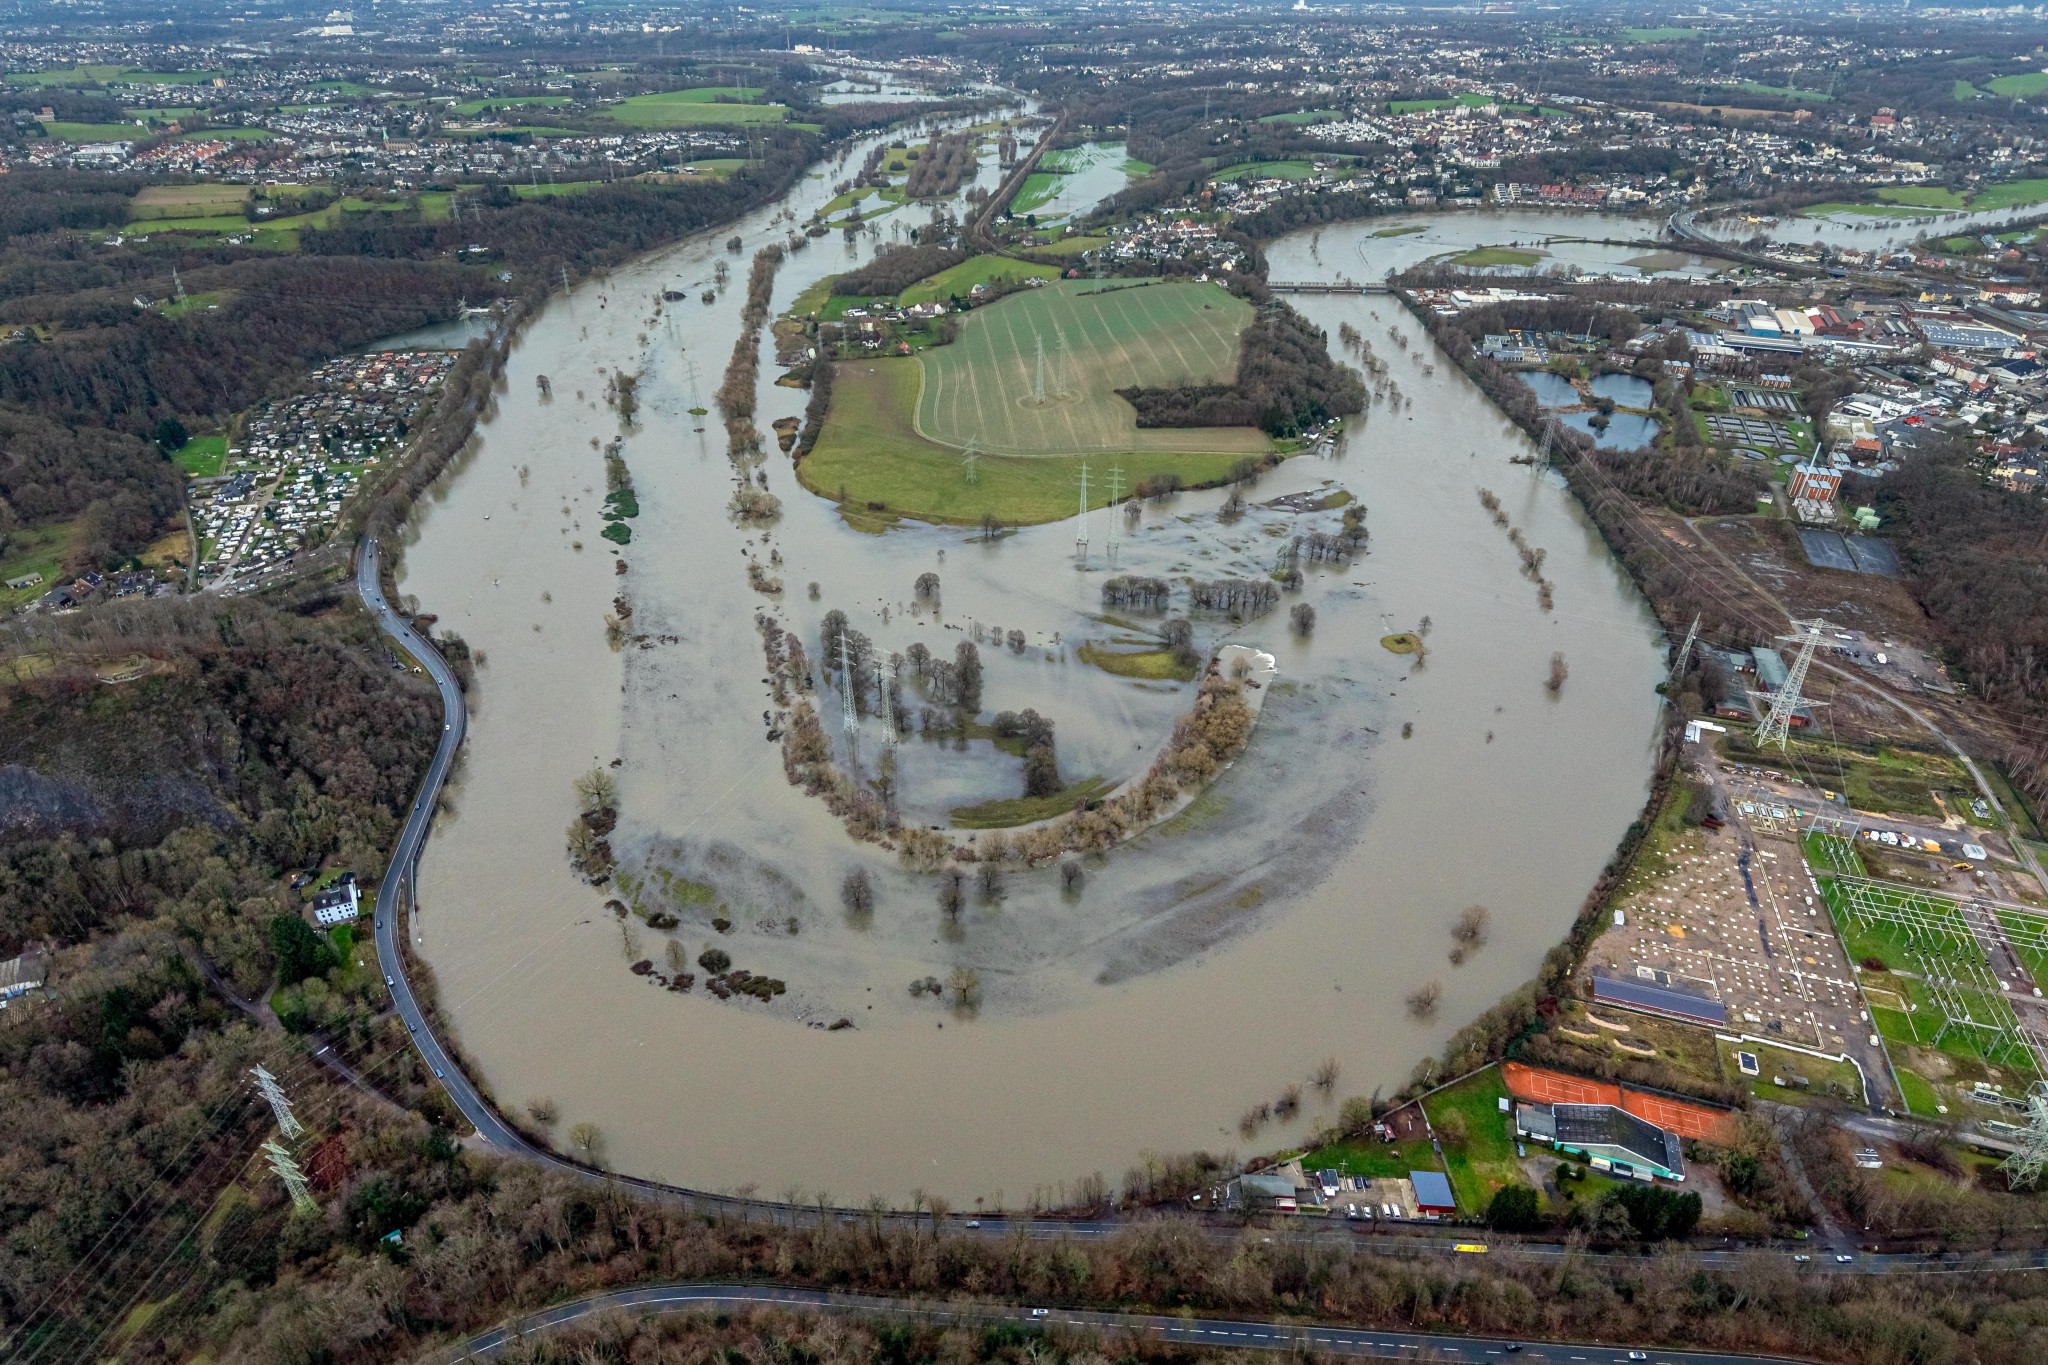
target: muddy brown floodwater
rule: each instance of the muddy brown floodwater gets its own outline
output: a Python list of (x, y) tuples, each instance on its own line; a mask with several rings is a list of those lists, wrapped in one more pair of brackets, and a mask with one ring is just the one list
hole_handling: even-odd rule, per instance
[[(1146, 762), (1192, 689), (1114, 678), (1079, 661), (1078, 645), (1130, 634), (1099, 619), (1110, 519), (1096, 512), (1084, 569), (1071, 520), (980, 544), (959, 527), (854, 531), (774, 454), (764, 468), (784, 514), (765, 534), (729, 522), (730, 470), (715, 416), (700, 435), (685, 410), (715, 387), (733, 343), (748, 257), (789, 230), (778, 205), (558, 297), (516, 344), (498, 410), (418, 515), (401, 587), (483, 653), (465, 756), (424, 857), (416, 942), (479, 1077), (509, 1110), (545, 1094), (569, 1126), (595, 1123), (612, 1168), (703, 1188), (902, 1201), (921, 1188), (968, 1208), (1055, 1200), (1090, 1172), (1115, 1180), (1145, 1152), (1269, 1150), (1326, 1118), (1339, 1097), (1396, 1085), (1452, 1031), (1529, 976), (1561, 934), (1647, 793), (1663, 641), (1645, 606), (1557, 480), (1508, 461), (1528, 446), (1388, 299), (1301, 297), (1297, 306), (1332, 334), (1348, 320), (1372, 341), (1412, 406), (1379, 405), (1330, 451), (1288, 460), (1252, 496), (1348, 491), (1369, 505), (1370, 553), (1306, 571), (1317, 631), (1296, 639), (1281, 608), (1244, 625), (1196, 617), (1198, 644), (1246, 643), (1276, 656), (1278, 671), (1249, 749), (1184, 816), (1087, 865), (1079, 895), (1064, 893), (1057, 867), (1008, 873), (995, 902), (971, 891), (956, 925), (939, 912), (932, 878), (907, 874), (784, 780), (754, 614), (766, 610), (816, 657), (819, 618), (835, 606), (887, 651), (921, 641), (946, 656), (978, 627), (1025, 634), (1022, 652), (984, 643), (986, 711), (1033, 706), (1056, 721), (1062, 776), (1121, 781)], [(1182, 494), (1116, 526), (1119, 571), (1178, 577), (1264, 576), (1293, 530), (1336, 529), (1339, 514), (1260, 507), (1227, 525), (1215, 494)], [(606, 911), (607, 896), (573, 877), (563, 847), (578, 773), (617, 762), (620, 868), (682, 921), (671, 934)], [(988, 744), (906, 738), (899, 752), (903, 810), (920, 823), (1019, 788), (1019, 763)], [(623, 441), (642, 509), (623, 552), (601, 538), (602, 444), (619, 431), (601, 393), (612, 368), (642, 369), (640, 424)], [(665, 964), (669, 939), (788, 984), (770, 1003), (664, 990), (631, 963)], [(1334, 1094), (1245, 1138), (1238, 1119), (1328, 1058), (1343, 1068)], [(776, 282), (779, 311), (807, 284), (873, 252), (833, 234), (791, 257)], [(1556, 587), (1547, 613), (1476, 490), (1495, 491)], [(1447, 961), (1453, 917), (1472, 903), (1491, 909), (1492, 941), (1461, 967)], [(982, 983), (970, 1009), (908, 987), (965, 967)], [(800, 412), (804, 394), (776, 386), (764, 355), (760, 422)], [(623, 587), (641, 642), (608, 648), (603, 620)], [(842, 909), (840, 881), (858, 867), (875, 880), (871, 915)], [(1378, 641), (1431, 618), (1426, 667)], [(1435, 1020), (1412, 1020), (1402, 998), (1431, 978), (1444, 984)], [(779, 555), (780, 597), (749, 590), (746, 563)], [(1274, 246), (1275, 276), (1313, 271), (1300, 237)], [(830, 196), (830, 170), (789, 197), (799, 220)], [(928, 569), (943, 581), (937, 610), (912, 611), (912, 583)], [(836, 694), (822, 683), (816, 702), (847, 763)], [(722, 258), (736, 280), (711, 307), (696, 301)], [(1560, 697), (1543, 687), (1553, 651), (1570, 662)], [(860, 760), (871, 775), (883, 736), (869, 721)]]

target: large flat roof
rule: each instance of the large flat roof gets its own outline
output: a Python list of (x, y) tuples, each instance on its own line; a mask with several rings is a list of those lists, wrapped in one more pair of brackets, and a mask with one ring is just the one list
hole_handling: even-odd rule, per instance
[(1692, 992), (1641, 981), (1595, 974), (1592, 980), (1595, 1000), (1696, 1022), (1721, 1026), (1727, 1023), (1727, 1008), (1719, 1002)]

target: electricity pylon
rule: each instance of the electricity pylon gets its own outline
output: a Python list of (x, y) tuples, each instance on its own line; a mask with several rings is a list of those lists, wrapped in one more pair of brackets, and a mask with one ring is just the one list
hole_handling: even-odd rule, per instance
[(1088, 534), (1088, 514), (1089, 510), (1088, 489), (1088, 464), (1084, 461), (1080, 468), (1079, 523), (1077, 538), (1077, 555), (1085, 566), (1089, 541)]
[(1116, 510), (1120, 501), (1121, 479), (1121, 470), (1119, 465), (1113, 464), (1110, 473), (1110, 497), (1107, 505), (1109, 513), (1108, 528), (1106, 535), (1106, 548), (1110, 566), (1115, 567), (1118, 544), (1117, 523), (1118, 519)]
[(878, 651), (875, 661), (875, 673), (878, 696), (878, 706), (882, 711), (886, 722), (885, 735), (885, 745), (893, 748), (898, 742), (898, 738), (894, 709), (889, 692), (885, 668)]
[(317, 1204), (308, 1191), (306, 1177), (291, 1154), (273, 1140), (264, 1143), (261, 1149), (273, 1171), (286, 1186), (296, 1210), (302, 1213), (317, 1212)]
[(2031, 1188), (2037, 1183), (2044, 1167), (2048, 1165), (2048, 1081), (2036, 1081), (2027, 1095), (2028, 1118), (2024, 1129), (2014, 1138), (2018, 1149), (1999, 1166), (2007, 1175), (2009, 1186), (2016, 1188)]
[(977, 438), (970, 438), (964, 449), (964, 457), (962, 462), (965, 472), (966, 481), (970, 484), (978, 483), (978, 467), (977, 463), (979, 455)]
[(1789, 732), (1794, 715), (1801, 703), (1801, 693), (1815, 650), (1828, 623), (1818, 618), (1805, 623), (1806, 632), (1803, 637), (1781, 637), (1787, 639), (1798, 638), (1802, 640), (1800, 649), (1785, 681), (1773, 696), (1769, 713), (1757, 732), (1755, 743), (1760, 750), (1766, 743), (1775, 741), (1783, 751), (1789, 746)]
[(295, 1118), (289, 1101), (275, 1077), (259, 1064), (250, 1071), (256, 1079), (260, 1091), (272, 1110), (280, 1132), (286, 1139), (295, 1139), (304, 1133), (303, 1125)]
[(856, 704), (854, 698), (854, 689), (860, 685), (851, 668), (850, 650), (846, 636), (843, 631), (840, 636), (840, 660), (842, 684), (842, 727), (851, 740), (857, 738), (859, 726)]
[(1697, 613), (1674, 660), (1670, 677), (1670, 684), (1674, 688), (1682, 681), (1694, 646), (1697, 640), (1701, 618)]
[(1034, 338), (1035, 348), (1035, 375), (1033, 391), (1033, 404), (1041, 407), (1046, 403), (1045, 360), (1042, 336), (1035, 334)]

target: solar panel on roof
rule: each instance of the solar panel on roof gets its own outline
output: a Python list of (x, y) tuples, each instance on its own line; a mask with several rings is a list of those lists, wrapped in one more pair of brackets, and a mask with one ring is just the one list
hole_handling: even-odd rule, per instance
[(1728, 1015), (1724, 1005), (1695, 993), (1651, 984), (1596, 975), (1593, 979), (1595, 999), (1714, 1024), (1725, 1024)]

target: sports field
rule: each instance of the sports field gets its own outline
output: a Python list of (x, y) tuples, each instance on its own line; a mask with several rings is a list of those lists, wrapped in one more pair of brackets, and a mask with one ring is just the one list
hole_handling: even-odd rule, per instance
[[(1132, 286), (1092, 281), (1061, 281), (1009, 296), (963, 317), (956, 342), (920, 356), (924, 376), (914, 421), (919, 436), (942, 445), (964, 448), (971, 439), (984, 452), (1029, 456), (1142, 451), (1261, 453), (1270, 448), (1264, 433), (1252, 428), (1137, 429), (1134, 411), (1115, 389), (1229, 381), (1235, 369), (1239, 335), (1253, 318), (1250, 306), (1212, 285), (1181, 283)], [(1043, 345), (1043, 401), (1039, 397), (1039, 344)]]

